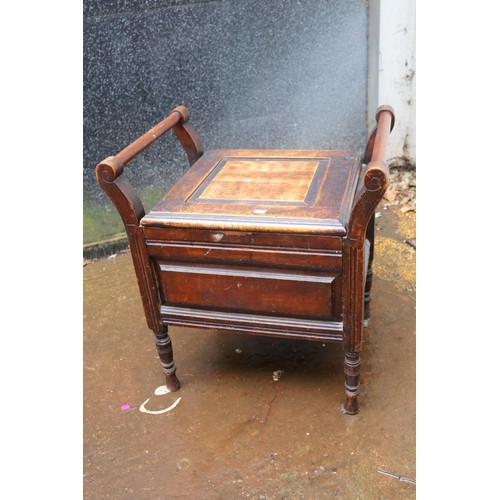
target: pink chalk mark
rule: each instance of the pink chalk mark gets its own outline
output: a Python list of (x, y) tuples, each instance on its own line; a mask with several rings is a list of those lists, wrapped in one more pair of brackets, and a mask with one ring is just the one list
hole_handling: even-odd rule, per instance
[(128, 404), (123, 405), (121, 406), (121, 410), (124, 411), (130, 409), (130, 405)]

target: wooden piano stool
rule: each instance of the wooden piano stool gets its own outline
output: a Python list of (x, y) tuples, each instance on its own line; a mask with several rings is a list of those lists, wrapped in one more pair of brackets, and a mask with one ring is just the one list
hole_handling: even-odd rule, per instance
[[(178, 106), (160, 123), (115, 156), (109, 157), (96, 166), (98, 183), (118, 209), (126, 229), (148, 326), (155, 334), (157, 348), (169, 390), (180, 389), (167, 326), (172, 325), (228, 330), (260, 335), (342, 343), (345, 355), (345, 414), (358, 413), (358, 402), (363, 323), (370, 315), (369, 309), (374, 241), (374, 212), (388, 185), (388, 170), (385, 160), (388, 137), (394, 125), (394, 112), (389, 106), (381, 106), (376, 113), (376, 125), (370, 136), (363, 157), (352, 150), (213, 150), (204, 152), (198, 135), (188, 122), (190, 114), (185, 106)], [(122, 174), (126, 164), (171, 128), (181, 143), (192, 167), (147, 215), (134, 190)]]

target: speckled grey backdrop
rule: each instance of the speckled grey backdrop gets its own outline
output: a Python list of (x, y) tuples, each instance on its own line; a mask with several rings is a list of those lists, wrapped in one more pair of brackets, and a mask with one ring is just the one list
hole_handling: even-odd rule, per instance
[[(170, 109), (182, 103), (191, 109), (191, 122), (199, 131), (206, 148), (362, 148), (367, 132), (367, 0), (84, 0), (84, 198), (86, 202), (103, 203), (104, 198), (95, 180), (94, 167), (99, 160), (117, 152), (163, 118)], [(169, 134), (132, 162), (125, 173), (136, 187), (158, 185), (168, 189), (180, 176), (187, 163), (173, 135)]]

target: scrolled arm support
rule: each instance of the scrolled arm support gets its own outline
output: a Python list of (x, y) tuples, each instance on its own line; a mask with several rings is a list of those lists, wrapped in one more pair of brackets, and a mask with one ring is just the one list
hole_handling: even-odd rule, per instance
[(138, 225), (139, 221), (144, 215), (144, 208), (140, 199), (131, 185), (122, 175), (125, 167), (131, 160), (152, 144), (167, 132), (172, 129), (180, 141), (191, 165), (203, 154), (203, 147), (198, 135), (192, 126), (186, 123), (190, 117), (190, 112), (186, 106), (181, 105), (173, 109), (166, 118), (114, 156), (108, 157), (96, 166), (96, 177), (101, 187), (117, 209), (125, 225)]
[(120, 177), (124, 169), (124, 164), (115, 157), (111, 156), (99, 163), (96, 168), (96, 176), (100, 186), (115, 206), (120, 215), (125, 226), (130, 225), (138, 225), (139, 220), (144, 216), (145, 211), (142, 203), (138, 195), (132, 186), (125, 177)]
[[(389, 171), (385, 162), (387, 150), (388, 138), (394, 124), (394, 113), (390, 107), (381, 105), (376, 114), (377, 124), (369, 138), (363, 159), (364, 166), (362, 167), (354, 199), (344, 245), (343, 296), (347, 298), (343, 303), (344, 332), (343, 341), (346, 354), (345, 368), (346, 372), (346, 404), (345, 409), (347, 413), (355, 413), (357, 409), (357, 392), (359, 385), (359, 373), (356, 367), (359, 362), (359, 353), (362, 348), (363, 318), (365, 313), (366, 287), (368, 271), (365, 265), (368, 257), (368, 267), (373, 256), (373, 246), (370, 246), (370, 254), (366, 255), (366, 247), (365, 243), (369, 227), (371, 233), (374, 229), (374, 213), (388, 186), (389, 176)], [(373, 233), (370, 241), (373, 245)]]
[(188, 108), (184, 106), (178, 106), (170, 112), (168, 116), (150, 130), (115, 155), (107, 158), (97, 165), (95, 172), (98, 183), (116, 208), (122, 219), (126, 230), (138, 281), (148, 326), (155, 332), (164, 332), (159, 310), (159, 295), (152, 267), (149, 259), (144, 235), (140, 227), (140, 221), (145, 213), (142, 202), (133, 187), (123, 175), (124, 168), (131, 160), (170, 130), (173, 129), (186, 153), (191, 164), (202, 155), (203, 149), (195, 131), (186, 124), (190, 116)]
[(131, 160), (161, 137), (167, 132), (172, 129), (180, 141), (186, 153), (191, 164), (194, 163), (193, 158), (198, 159), (203, 153), (203, 147), (198, 135), (193, 127), (187, 124), (190, 117), (190, 112), (186, 106), (181, 105), (173, 109), (166, 118), (122, 150), (114, 156), (109, 157), (104, 160), (97, 166), (96, 173), (98, 180), (104, 180), (107, 182), (112, 182), (118, 178), (123, 172), (124, 168)]
[(110, 156), (98, 164), (96, 168), (96, 177), (100, 184), (103, 182), (109, 183), (113, 182), (123, 173), (124, 167), (123, 163), (116, 159), (116, 157)]
[(367, 166), (359, 182), (350, 219), (348, 231), (350, 241), (360, 244), (364, 242), (366, 229), (377, 205), (381, 200), (388, 186), (389, 180), (389, 170), (385, 162), (389, 135), (395, 124), (394, 112), (390, 106), (380, 106), (376, 113), (377, 124), (373, 130), (368, 141), (363, 159)]
[(382, 190), (385, 192), (388, 182), (389, 175), (389, 171), (387, 166), (385, 162), (379, 160), (370, 162), (364, 174), (363, 181), (366, 190), (370, 192)]

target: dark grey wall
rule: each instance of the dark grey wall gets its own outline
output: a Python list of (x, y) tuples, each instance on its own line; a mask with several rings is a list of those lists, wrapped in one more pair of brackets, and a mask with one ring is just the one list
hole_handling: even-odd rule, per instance
[[(116, 152), (161, 120), (169, 110), (179, 104), (186, 104), (191, 110), (191, 122), (199, 131), (206, 148), (361, 148), (366, 138), (367, 76), (367, 2), (363, 0), (214, 0), (84, 0), (84, 194), (86, 202), (102, 203), (103, 198), (95, 181), (93, 170), (98, 161)], [(134, 160), (125, 173), (138, 188), (155, 184), (169, 187), (181, 174), (187, 163), (174, 137), (169, 134), (142, 157)]]

